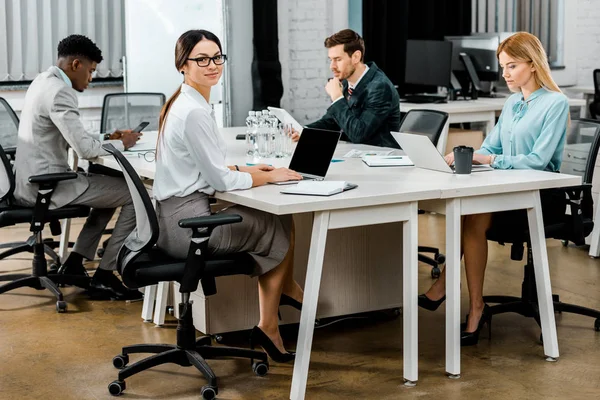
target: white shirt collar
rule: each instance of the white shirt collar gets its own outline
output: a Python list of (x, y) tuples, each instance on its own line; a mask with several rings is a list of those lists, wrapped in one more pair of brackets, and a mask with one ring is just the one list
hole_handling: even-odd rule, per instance
[(182, 83), (181, 88), (181, 92), (185, 93), (186, 94), (200, 105), (207, 110), (212, 113), (212, 108), (210, 105), (202, 95), (194, 88), (184, 83)]
[(350, 81), (348, 81), (348, 86), (353, 89), (358, 85), (360, 81), (365, 75), (369, 69), (369, 66), (365, 64), (365, 69), (362, 74), (357, 81), (353, 84), (350, 83)]
[(70, 79), (61, 68), (57, 67), (58, 70), (62, 78), (67, 85), (72, 88), (72, 83)]

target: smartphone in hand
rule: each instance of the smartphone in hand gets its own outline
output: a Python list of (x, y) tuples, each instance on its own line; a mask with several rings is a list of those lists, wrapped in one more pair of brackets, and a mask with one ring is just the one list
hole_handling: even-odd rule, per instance
[(149, 126), (149, 122), (141, 122), (137, 127), (132, 130), (133, 133), (140, 133), (148, 124)]

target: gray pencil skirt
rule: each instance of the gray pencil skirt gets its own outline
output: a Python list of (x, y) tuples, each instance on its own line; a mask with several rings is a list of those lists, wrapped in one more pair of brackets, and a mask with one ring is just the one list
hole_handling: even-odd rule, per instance
[[(218, 213), (238, 214), (243, 218), (243, 222), (216, 227), (211, 234), (208, 247), (210, 252), (217, 255), (240, 252), (247, 252), (252, 256), (256, 263), (253, 276), (259, 276), (266, 273), (280, 264), (289, 250), (292, 225), (292, 219), (291, 215), (279, 216), (242, 206), (232, 206)], [(172, 197), (166, 200), (158, 202), (156, 206), (160, 229), (160, 235), (158, 241), (158, 247), (173, 257), (183, 259), (187, 257), (192, 234), (190, 229), (186, 229), (178, 227), (178, 221), (187, 218), (210, 215), (210, 207), (207, 194), (197, 192), (185, 197)]]

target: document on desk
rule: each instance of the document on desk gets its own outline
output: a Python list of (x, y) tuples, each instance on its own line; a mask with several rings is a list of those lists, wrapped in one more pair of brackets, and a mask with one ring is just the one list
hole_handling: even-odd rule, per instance
[(365, 156), (385, 156), (393, 154), (394, 150), (361, 150), (353, 149), (344, 155), (344, 158), (362, 158)]
[(306, 195), (323, 196), (328, 196), (356, 188), (358, 185), (343, 181), (301, 181), (294, 185), (283, 190), (279, 193), (286, 194)]
[(363, 162), (370, 167), (383, 167), (406, 166), (415, 166), (408, 156), (394, 156), (393, 155), (387, 156), (373, 156), (367, 155), (362, 158)]
[(270, 111), (278, 118), (281, 123), (286, 124), (290, 124), (297, 132), (301, 133), (303, 129), (302, 125), (295, 120), (285, 109), (274, 107), (269, 106), (268, 109)]

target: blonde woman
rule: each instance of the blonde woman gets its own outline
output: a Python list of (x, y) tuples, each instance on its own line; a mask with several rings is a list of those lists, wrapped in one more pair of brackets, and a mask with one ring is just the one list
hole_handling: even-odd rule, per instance
[[(519, 32), (502, 41), (497, 50), (497, 55), (507, 86), (514, 94), (507, 99), (497, 124), (487, 136), (481, 148), (475, 152), (473, 162), (479, 164), (489, 164), (496, 169), (532, 169), (556, 172), (560, 169), (569, 116), (568, 101), (551, 77), (547, 56), (539, 39), (533, 35), (525, 32)], [(519, 210), (492, 214), (488, 213), (465, 216), (462, 222), (462, 244), (470, 302), (469, 312), (465, 328), (461, 335), (462, 346), (477, 344), (480, 330), (485, 323), (491, 324), (491, 314), (488, 306), (484, 304), (482, 292), (488, 252), (486, 232), (493, 225), (495, 229), (507, 229), (510, 223), (512, 229), (517, 229), (514, 225), (519, 224), (526, 229), (527, 220), (525, 210)], [(445, 272), (440, 277), (424, 295), (419, 296), (419, 306), (434, 311), (445, 299)], [(549, 196), (542, 192), (542, 206), (545, 220), (559, 214), (561, 205), (551, 201)], [(449, 165), (455, 160), (452, 153), (444, 157)]]

